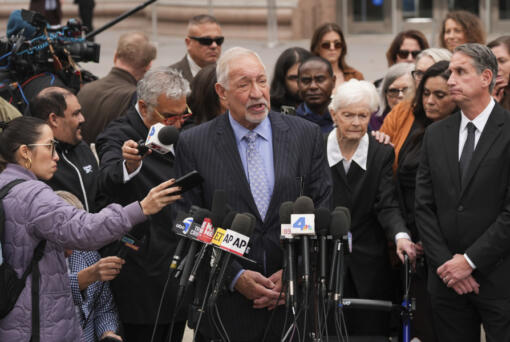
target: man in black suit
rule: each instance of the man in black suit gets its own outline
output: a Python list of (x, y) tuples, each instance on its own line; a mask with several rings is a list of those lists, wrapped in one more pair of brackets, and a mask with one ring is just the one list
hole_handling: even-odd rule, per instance
[(221, 53), (221, 46), (224, 40), (220, 26), (215, 17), (208, 15), (197, 15), (190, 19), (188, 26), (187, 35), (185, 39), (187, 54), (178, 62), (170, 66), (182, 72), (182, 75), (191, 83), (194, 76), (205, 66), (216, 63)]
[(429, 264), (428, 289), (431, 295), (435, 327), (440, 341), (480, 341), (480, 324), (483, 323), (487, 336), (487, 341), (510, 341), (510, 176), (510, 114), (492, 99), (490, 95), (495, 83), (498, 67), (496, 59), (489, 48), (478, 44), (465, 44), (456, 48), (450, 63), (451, 76), (448, 81), (450, 95), (461, 110), (448, 118), (429, 126), (424, 136), (421, 161), (417, 176), (416, 197), (416, 221)]
[[(200, 187), (185, 194), (188, 206), (194, 204), (207, 208), (211, 208), (213, 194), (216, 189), (226, 190), (228, 204), (237, 212), (251, 212), (256, 218), (256, 225), (250, 241), (252, 245), (248, 257), (258, 262), (256, 266), (236, 259), (228, 271), (226, 282), (228, 289), (218, 300), (219, 313), (231, 341), (261, 341), (270, 321), (271, 309), (278, 310), (270, 327), (268, 341), (280, 341), (284, 313), (283, 307), (275, 307), (282, 287), (282, 268), (283, 254), (280, 245), (279, 208), (283, 201), (293, 201), (302, 194), (312, 198), (316, 206), (329, 206), (331, 190), (331, 178), (325, 156), (322, 136), (318, 126), (305, 120), (269, 111), (269, 88), (266, 70), (257, 54), (247, 49), (237, 47), (229, 50), (218, 60), (216, 92), (227, 104), (228, 112), (213, 120), (181, 133), (176, 155), (176, 165), (181, 175), (196, 168), (204, 178), (204, 182)], [(199, 329), (200, 334), (208, 340), (218, 337), (208, 324), (208, 319), (204, 318)]]
[[(132, 106), (125, 115), (111, 122), (103, 133), (98, 136), (97, 149), (101, 162), (100, 183), (115, 202), (120, 204), (143, 198), (149, 189), (165, 180), (175, 178), (174, 159), (172, 152), (166, 154), (148, 153), (142, 157), (138, 153), (138, 140), (146, 140), (150, 126), (159, 123), (180, 128), (187, 113), (186, 97), (189, 92), (188, 82), (176, 70), (165, 67), (159, 67), (147, 72), (137, 85), (138, 100), (136, 106)], [(141, 247), (138, 252), (129, 251), (121, 273), (110, 283), (124, 328), (124, 337), (127, 342), (150, 341), (158, 307), (168, 273), (169, 265), (177, 243), (177, 237), (171, 230), (174, 211), (173, 206), (167, 206), (160, 213), (151, 216), (151, 219), (134, 227), (130, 233), (139, 240)], [(163, 304), (154, 341), (167, 341), (167, 335), (175, 305), (175, 293), (177, 289), (177, 283), (173, 277), (169, 283)], [(183, 335), (187, 313), (183, 310), (177, 316), (171, 341), (180, 341)]]

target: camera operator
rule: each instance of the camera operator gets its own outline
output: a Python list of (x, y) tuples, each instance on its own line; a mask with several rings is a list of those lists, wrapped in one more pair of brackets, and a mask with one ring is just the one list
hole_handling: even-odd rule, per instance
[[(149, 70), (138, 83), (137, 90), (138, 100), (136, 106), (130, 107), (125, 115), (111, 122), (103, 133), (98, 136), (96, 146), (101, 162), (100, 179), (101, 187), (116, 201), (123, 203), (131, 199), (143, 197), (153, 184), (159, 184), (161, 180), (173, 178), (175, 173), (173, 153), (164, 154), (149, 152), (143, 156), (139, 156), (136, 141), (145, 140), (152, 125), (159, 123), (181, 128), (188, 111), (186, 103), (186, 97), (190, 91), (188, 83), (178, 71), (165, 67)], [(130, 250), (126, 257), (126, 262), (120, 275), (111, 283), (112, 289), (124, 328), (124, 337), (126, 341), (150, 341), (157, 310), (167, 276), (170, 262), (177, 244), (177, 237), (172, 231), (173, 206), (167, 206), (163, 211), (152, 216), (150, 221), (134, 227), (131, 233), (135, 238), (142, 241), (140, 250), (136, 252)], [(165, 341), (175, 305), (177, 283), (173, 277), (169, 283), (159, 318), (155, 341)], [(181, 341), (185, 326), (186, 316), (184, 304), (182, 312), (178, 314), (171, 341)]]

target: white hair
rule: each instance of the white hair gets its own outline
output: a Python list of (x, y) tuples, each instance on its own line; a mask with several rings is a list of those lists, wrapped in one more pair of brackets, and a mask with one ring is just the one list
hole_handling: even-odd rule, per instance
[(239, 57), (248, 55), (256, 57), (265, 70), (266, 70), (265, 66), (260, 57), (257, 53), (251, 50), (241, 47), (233, 47), (224, 52), (218, 60), (216, 68), (217, 82), (226, 89), (228, 88), (228, 76), (231, 62)]
[(160, 66), (162, 67), (153, 68), (147, 72), (137, 85), (137, 93), (138, 99), (142, 99), (148, 106), (152, 108), (157, 106), (157, 98), (163, 93), (167, 98), (178, 99), (185, 97), (190, 93), (190, 88), (189, 83), (182, 75), (180, 71), (166, 66)]
[(333, 112), (353, 104), (361, 103), (367, 105), (371, 113), (375, 112), (379, 106), (379, 97), (375, 86), (370, 82), (362, 80), (352, 79), (339, 85), (328, 108)]
[(430, 57), (434, 62), (435, 63), (445, 60), (446, 61), (450, 61), (452, 56), (452, 53), (448, 50), (444, 48), (430, 48), (422, 51), (416, 58), (416, 65), (421, 58), (426, 57)]

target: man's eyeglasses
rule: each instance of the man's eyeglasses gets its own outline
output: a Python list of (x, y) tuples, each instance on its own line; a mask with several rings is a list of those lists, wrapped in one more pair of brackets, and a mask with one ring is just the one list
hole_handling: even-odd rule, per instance
[(27, 144), (28, 147), (39, 146), (45, 146), (50, 147), (51, 151), (51, 155), (54, 156), (56, 153), (56, 146), (58, 143), (59, 142), (53, 139), (49, 142), (51, 143), (41, 144)]
[(409, 88), (407, 87), (403, 87), (405, 88), (397, 88), (387, 89), (386, 94), (390, 97), (395, 98), (399, 96), (401, 92), (404, 96), (405, 96)]
[(224, 37), (222, 36), (214, 38), (208, 37), (203, 37), (189, 36), (189, 38), (194, 40), (198, 42), (198, 43), (202, 45), (209, 46), (214, 42), (219, 46), (221, 46), (222, 45), (224, 41)]
[(342, 48), (342, 42), (338, 41), (325, 41), (320, 44), (321, 48), (326, 50), (331, 48), (332, 47), (336, 50), (337, 50)]
[(408, 58), (409, 54), (411, 54), (413, 58), (416, 58), (417, 56), (421, 51), (422, 50), (417, 51), (401, 50), (400, 49), (397, 53), (399, 57), (403, 59)]
[(182, 120), (184, 121), (189, 118), (192, 114), (191, 110), (188, 105), (186, 105), (186, 109), (182, 114), (165, 113), (165, 115), (161, 114), (156, 108), (154, 108), (154, 112), (168, 125), (170, 125), (174, 124), (178, 120)]

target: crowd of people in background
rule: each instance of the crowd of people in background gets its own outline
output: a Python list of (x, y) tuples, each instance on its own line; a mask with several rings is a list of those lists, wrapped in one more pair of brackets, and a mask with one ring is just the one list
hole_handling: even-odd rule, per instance
[[(5, 233), (2, 242), (3, 262), (11, 264), (20, 277), (32, 261), (32, 253), (40, 241), (46, 241), (39, 267), (39, 321), (33, 316), (33, 287), (30, 276), (13, 310), (0, 321), (0, 341), (28, 341), (37, 333), (37, 341), (181, 341), (191, 308), (206, 286), (198, 280), (195, 291), (182, 300), (186, 305), (176, 309), (177, 281), (167, 278), (169, 264), (179, 239), (170, 229), (177, 213), (195, 205), (210, 209), (215, 188), (226, 190), (232, 209), (252, 213), (256, 221), (250, 253), (257, 265), (234, 261), (227, 274), (227, 290), (219, 299), (219, 309), (233, 341), (279, 341), (285, 312), (277, 299), (282, 286), (282, 254), (278, 210), (280, 204), (304, 194), (313, 199), (316, 207), (347, 207), (350, 211), (353, 250), (345, 262), (345, 297), (401, 301), (402, 293), (401, 264), (407, 254), (415, 270), (410, 294), (417, 299), (412, 334), (416, 341), (479, 341), (482, 322), (488, 341), (510, 341), (510, 288), (506, 280), (510, 274), (510, 154), (510, 35), (488, 42), (479, 18), (466, 11), (449, 12), (440, 27), (439, 47), (431, 47), (422, 31), (408, 30), (397, 34), (386, 51), (388, 69), (372, 83), (346, 62), (348, 47), (340, 25), (325, 22), (313, 32), (309, 49), (289, 47), (277, 58), (271, 78), (256, 51), (236, 47), (222, 53), (223, 35), (220, 23), (210, 14), (190, 18), (185, 39), (186, 51), (182, 59), (166, 67), (151, 68), (158, 50), (144, 33), (132, 32), (120, 36), (110, 73), (83, 86), (77, 95), (62, 87), (47, 87), (30, 100), (29, 110), (23, 115), (0, 97), (2, 186), (21, 178), (4, 199)], [(353, 335), (393, 336), (399, 327), (388, 313), (346, 310), (346, 328)], [(160, 123), (182, 131), (171, 153), (139, 152), (151, 126)], [(173, 180), (192, 170), (199, 170), (205, 183), (181, 196)], [(218, 339), (205, 317), (197, 336), (197, 342)], [(138, 248), (118, 256), (118, 239), (127, 234)], [(61, 10), (57, 2), (41, 11), (57, 18)]]

